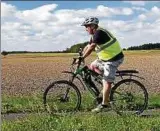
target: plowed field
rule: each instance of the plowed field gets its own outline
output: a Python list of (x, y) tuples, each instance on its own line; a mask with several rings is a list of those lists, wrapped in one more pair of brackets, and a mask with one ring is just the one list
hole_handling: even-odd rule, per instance
[[(38, 92), (42, 92), (52, 81), (62, 79), (67, 79), (67, 76), (61, 73), (64, 70), (69, 70), (70, 65), (72, 61), (72, 58), (76, 55), (66, 54), (48, 54), (50, 55), (44, 54), (33, 54), (25, 55), (27, 54), (22, 54), (20, 55), (8, 55), (5, 57), (2, 56), (1, 59), (2, 64), (1, 67), (1, 73), (2, 85), (1, 83), (2, 94), (9, 95), (29, 95)], [(124, 65), (121, 65), (119, 69), (134, 69), (140, 71), (139, 75), (145, 78), (145, 80), (140, 80), (146, 87), (148, 91), (150, 94), (155, 93), (160, 93), (160, 51), (136, 51), (134, 52), (125, 52), (125, 60), (123, 64)], [(97, 57), (95, 55), (91, 55), (87, 60), (87, 64), (88, 64)]]

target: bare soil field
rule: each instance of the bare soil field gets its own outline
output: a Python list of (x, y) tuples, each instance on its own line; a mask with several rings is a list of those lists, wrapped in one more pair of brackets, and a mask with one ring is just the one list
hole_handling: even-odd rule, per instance
[[(72, 61), (72, 59), (75, 55), (66, 54), (56, 55), (33, 55), (35, 54), (29, 55), (22, 54), (20, 55), (10, 55), (4, 56), (6, 57), (1, 56), (1, 77), (2, 81), (1, 86), (2, 94), (9, 95), (30, 95), (39, 92), (41, 93), (50, 83), (56, 80), (65, 79), (67, 79), (67, 76), (61, 73), (64, 70), (69, 70), (70, 65)], [(124, 64), (120, 66), (119, 70), (124, 69), (134, 69), (139, 71), (139, 76), (141, 76), (145, 78), (145, 80), (140, 80), (145, 86), (150, 94), (154, 93), (159, 94), (160, 94), (160, 51), (138, 51), (134, 52), (125, 52), (125, 59)], [(88, 64), (97, 57), (94, 55), (92, 55), (86, 60)]]

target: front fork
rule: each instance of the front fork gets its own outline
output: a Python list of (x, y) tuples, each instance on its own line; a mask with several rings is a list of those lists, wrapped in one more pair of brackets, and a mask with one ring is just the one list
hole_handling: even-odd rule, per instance
[[(70, 75), (68, 81), (71, 83), (73, 83), (75, 79), (75, 78), (79, 80), (79, 81), (82, 85), (84, 90), (86, 90), (85, 86), (81, 79), (78, 77), (77, 76), (77, 75), (72, 72), (68, 71), (63, 71), (62, 73), (70, 74), (71, 76)], [(69, 92), (70, 90), (70, 88), (67, 88), (65, 93), (63, 97), (64, 100), (66, 100)]]

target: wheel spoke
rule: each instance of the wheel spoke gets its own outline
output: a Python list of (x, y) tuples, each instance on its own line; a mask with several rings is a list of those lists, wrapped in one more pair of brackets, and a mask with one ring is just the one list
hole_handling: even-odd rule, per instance
[(148, 95), (146, 90), (143, 85), (139, 82), (135, 80), (131, 79), (126, 79), (121, 81), (114, 86), (112, 91), (111, 94), (111, 99), (113, 107), (117, 112), (124, 113), (133, 113), (133, 114), (138, 112), (139, 113), (144, 112), (142, 111), (146, 108), (148, 100)]
[(79, 91), (75, 85), (70, 83), (67, 81), (58, 81), (53, 84), (50, 85), (46, 90), (44, 94), (44, 104), (47, 105), (47, 110), (50, 112), (62, 112), (71, 111), (79, 109), (81, 100), (81, 96)]

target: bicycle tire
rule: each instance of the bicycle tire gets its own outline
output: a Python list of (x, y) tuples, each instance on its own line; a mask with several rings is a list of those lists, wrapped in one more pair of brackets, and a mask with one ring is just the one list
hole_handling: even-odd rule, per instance
[[(113, 110), (114, 110), (119, 114), (121, 115), (126, 114), (135, 114), (139, 115), (140, 114), (147, 108), (148, 102), (148, 94), (146, 89), (144, 85), (138, 81), (133, 79), (124, 79), (115, 84), (114, 87), (112, 87), (110, 95), (111, 106)], [(125, 86), (127, 90), (128, 86), (129, 85), (131, 85), (130, 83), (132, 83), (136, 85), (136, 86), (132, 87), (135, 89), (131, 89), (131, 92), (127, 91), (125, 93)], [(133, 93), (134, 90), (134, 92), (139, 91), (137, 92), (142, 94), (137, 94)], [(141, 97), (143, 97), (142, 99), (144, 100), (140, 101)], [(132, 103), (136, 101), (137, 99), (137, 103)], [(130, 84), (127, 85), (127, 84), (128, 83)], [(123, 87), (124, 89), (124, 90), (122, 89)], [(139, 104), (138, 102), (139, 100)], [(136, 88), (137, 87), (139, 88)], [(121, 102), (123, 103), (120, 103)], [(140, 103), (141, 102), (143, 103)]]
[[(58, 112), (65, 112), (76, 111), (80, 109), (81, 101), (81, 96), (80, 92), (76, 86), (72, 83), (68, 81), (64, 80), (59, 80), (61, 81), (56, 81), (50, 84), (45, 90), (43, 96), (43, 103), (45, 107), (45, 108), (49, 113)], [(62, 93), (60, 92), (62, 94), (58, 94), (58, 89), (60, 90), (60, 86), (62, 89), (61, 88)], [(50, 92), (51, 93), (55, 93), (55, 95), (51, 94), (50, 96)], [(75, 103), (74, 104), (70, 102), (74, 102), (75, 99)], [(64, 92), (68, 90), (68, 93)], [(74, 96), (73, 94), (74, 92), (75, 94)], [(71, 92), (72, 89), (73, 93)], [(72, 93), (72, 94), (68, 94), (71, 93)], [(69, 105), (64, 105), (67, 104)], [(56, 88), (57, 86), (58, 88)], [(53, 92), (52, 91), (53, 89)], [(71, 98), (72, 97), (74, 98)]]

